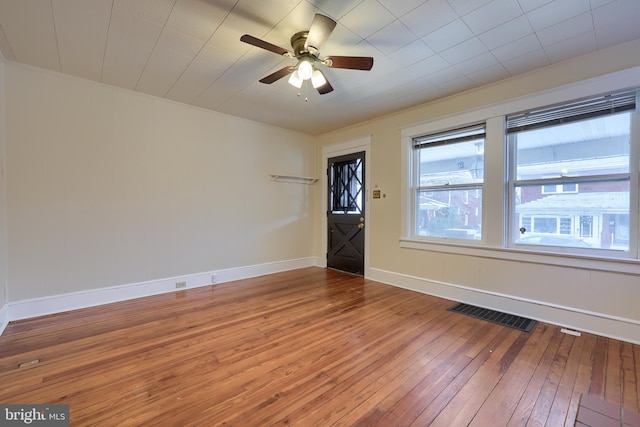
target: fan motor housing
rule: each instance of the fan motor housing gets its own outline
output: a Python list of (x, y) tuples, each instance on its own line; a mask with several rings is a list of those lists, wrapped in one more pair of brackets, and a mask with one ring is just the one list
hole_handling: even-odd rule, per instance
[(312, 46), (305, 47), (306, 42), (308, 37), (308, 31), (302, 31), (294, 34), (291, 38), (291, 45), (294, 51), (296, 57), (307, 56), (311, 56), (317, 59), (318, 50)]

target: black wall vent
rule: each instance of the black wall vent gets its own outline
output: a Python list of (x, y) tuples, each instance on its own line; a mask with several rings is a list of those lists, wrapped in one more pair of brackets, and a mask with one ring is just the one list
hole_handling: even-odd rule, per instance
[(505, 326), (517, 329), (523, 331), (530, 332), (536, 324), (535, 320), (530, 319), (493, 310), (483, 308), (462, 303), (459, 303), (448, 309), (448, 311), (456, 312), (480, 319), (490, 321)]

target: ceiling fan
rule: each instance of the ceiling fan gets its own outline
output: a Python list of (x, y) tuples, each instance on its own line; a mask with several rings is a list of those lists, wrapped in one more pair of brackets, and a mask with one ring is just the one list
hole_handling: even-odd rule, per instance
[(313, 87), (321, 94), (325, 94), (334, 90), (322, 70), (316, 67), (315, 63), (319, 63), (330, 68), (336, 68), (360, 70), (371, 70), (373, 63), (373, 57), (351, 56), (334, 56), (320, 57), (320, 49), (322, 45), (328, 38), (336, 26), (336, 22), (332, 19), (321, 14), (315, 14), (309, 30), (295, 33), (291, 38), (291, 44), (293, 51), (275, 45), (247, 34), (243, 35), (240, 39), (241, 41), (286, 57), (295, 58), (299, 61), (293, 66), (287, 66), (259, 80), (261, 83), (270, 84), (290, 74), (289, 83), (298, 88), (302, 86), (303, 82), (310, 79)]

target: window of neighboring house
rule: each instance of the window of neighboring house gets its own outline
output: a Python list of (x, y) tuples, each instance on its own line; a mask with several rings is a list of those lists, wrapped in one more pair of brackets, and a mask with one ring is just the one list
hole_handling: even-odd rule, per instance
[(414, 227), (413, 236), (424, 239), (452, 239), (481, 240), (482, 218), (482, 188), (484, 180), (484, 158), (485, 124), (471, 126), (417, 137), (412, 140), (413, 176), (412, 180), (413, 196)]
[(508, 149), (510, 154), (509, 175), (511, 242), (516, 245), (534, 244), (556, 247), (575, 247), (625, 251), (629, 250), (630, 183), (630, 143), (632, 111), (635, 107), (635, 91), (617, 93), (506, 116)]
[(564, 183), (560, 184), (542, 185), (542, 194), (568, 193), (578, 193), (578, 183)]
[(580, 218), (580, 237), (586, 237), (588, 238), (593, 237), (593, 216), (591, 215), (581, 215)]

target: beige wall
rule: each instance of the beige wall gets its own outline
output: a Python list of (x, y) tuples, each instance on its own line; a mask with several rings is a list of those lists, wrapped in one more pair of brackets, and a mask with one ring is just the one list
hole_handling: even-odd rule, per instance
[[(529, 303), (533, 316), (545, 320), (551, 310), (569, 308), (575, 318), (588, 313), (616, 322), (615, 318), (623, 318), (628, 328), (623, 337), (640, 343), (640, 310), (636, 307), (640, 297), (640, 263), (624, 263), (624, 268), (633, 272), (616, 273), (582, 267), (589, 261), (575, 266), (572, 260), (567, 260), (567, 265), (546, 265), (534, 257), (514, 260), (502, 259), (499, 251), (490, 254), (452, 248), (448, 251), (402, 248), (400, 242), (402, 232), (402, 151), (401, 132), (402, 128), (542, 91), (590, 78), (640, 65), (640, 42), (636, 41), (601, 51), (495, 84), (345, 129), (319, 136), (319, 151), (326, 145), (343, 143), (364, 136), (371, 136), (371, 182), (388, 195), (385, 199), (370, 200), (371, 215), (367, 220), (369, 228), (369, 259), (373, 278), (390, 278), (389, 282), (404, 282), (417, 290), (436, 293), (452, 298), (476, 295), (480, 299), (487, 297), (489, 306), (503, 296), (513, 297), (514, 307), (523, 302)], [(498, 206), (489, 208), (488, 215), (502, 215), (502, 209)], [(589, 325), (581, 325), (586, 329), (596, 329)], [(543, 303), (540, 309), (535, 308), (539, 301)]]
[(314, 256), (315, 186), (270, 181), (269, 173), (309, 176), (316, 175), (315, 138), (281, 129), (34, 68), (6, 62), (6, 116), (8, 244), (8, 298), (10, 302), (196, 273)]
[[(5, 106), (4, 64), (4, 60), (0, 54), (0, 311), (4, 307), (7, 302), (7, 248), (6, 225), (6, 179), (5, 156), (6, 149), (5, 128)], [(2, 327), (3, 319), (0, 315), (0, 331)]]

